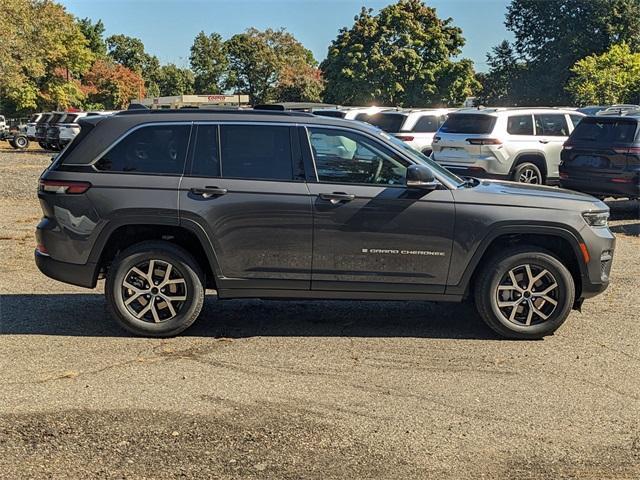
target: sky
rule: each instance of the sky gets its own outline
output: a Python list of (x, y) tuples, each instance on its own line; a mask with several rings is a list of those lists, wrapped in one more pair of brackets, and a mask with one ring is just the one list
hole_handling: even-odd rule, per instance
[[(140, 38), (145, 45), (146, 51), (157, 56), (162, 63), (174, 63), (181, 67), (187, 67), (190, 47), (196, 34), (201, 31), (208, 33), (217, 32), (225, 39), (250, 27), (261, 29), (285, 27), (292, 34), (321, 61), (326, 57), (328, 46), (342, 27), (349, 27), (362, 6), (372, 8), (376, 12), (394, 0), (115, 0), (58, 0), (71, 13), (81, 18), (88, 17), (95, 21), (101, 18), (106, 28), (105, 36), (119, 33)], [(513, 37), (505, 28), (504, 21), (508, 0), (426, 0), (427, 5), (435, 7), (440, 18), (452, 17), (454, 25), (462, 28), (466, 43), (461, 56), (474, 60), (477, 71), (486, 71), (486, 53), (501, 41)]]

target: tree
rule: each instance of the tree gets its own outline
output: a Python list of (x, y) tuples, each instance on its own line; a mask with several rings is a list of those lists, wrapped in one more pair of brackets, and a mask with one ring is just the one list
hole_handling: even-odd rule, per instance
[(171, 63), (160, 67), (157, 81), (160, 96), (168, 96), (188, 94), (193, 93), (194, 85), (194, 78), (193, 73), (188, 69), (180, 68)]
[(400, 0), (395, 4), (383, 8), (378, 15), (373, 15), (372, 10), (363, 8), (350, 29), (343, 28), (329, 47), (328, 58), (320, 65), (326, 82), (325, 101), (347, 104), (367, 104), (374, 102), (387, 105), (422, 106), (460, 103), (480, 87), (475, 78), (471, 61), (466, 59), (456, 62), (451, 59), (460, 54), (464, 41), (461, 30), (453, 25), (450, 18), (443, 20), (437, 17), (435, 9), (426, 6), (419, 0)]
[(293, 66), (285, 65), (281, 71), (274, 95), (276, 101), (285, 102), (320, 102), (322, 97), (324, 86), (320, 70), (316, 67), (305, 64)]
[(228, 65), (224, 43), (221, 36), (217, 33), (213, 33), (207, 36), (202, 30), (195, 38), (191, 47), (190, 64), (194, 74), (194, 83), (195, 93), (202, 94), (207, 94), (211, 93), (216, 94), (222, 91), (223, 80), (227, 71)]
[(487, 63), (490, 67), (490, 71), (482, 77), (482, 89), (478, 97), (477, 102), (482, 105), (501, 106), (518, 106), (523, 96), (523, 83), (525, 80), (526, 65), (517, 59), (513, 47), (509, 42), (505, 40), (493, 49), (491, 53), (487, 55)]
[(36, 0), (5, 0), (0, 3), (0, 95), (3, 99), (5, 113), (18, 112), (38, 108), (54, 108), (72, 106), (81, 100), (82, 94), (77, 87), (77, 79), (90, 67), (93, 57), (86, 40), (74, 18), (61, 6), (52, 2)]
[(279, 80), (285, 67), (302, 70), (304, 65), (315, 67), (316, 63), (311, 52), (307, 49), (290, 34), (283, 29), (279, 30), (269, 29), (262, 31), (252, 28), (243, 33), (235, 35), (225, 42), (229, 65), (229, 71), (226, 86), (249, 95), (251, 104), (264, 103), (274, 98)]
[(90, 18), (79, 19), (77, 23), (80, 29), (87, 40), (87, 46), (93, 53), (96, 58), (102, 58), (106, 56), (107, 52), (107, 45), (103, 37), (105, 30), (103, 22), (99, 20), (94, 24)]
[(145, 94), (144, 81), (139, 74), (109, 59), (98, 59), (84, 76), (83, 90), (87, 98), (87, 104), (91, 104), (93, 108), (118, 109), (126, 109), (131, 100), (137, 98), (143, 98)]
[(513, 0), (507, 9), (506, 26), (515, 36), (514, 49), (516, 57), (525, 63), (527, 72), (523, 77), (527, 88), (522, 91), (521, 102), (532, 104), (562, 104), (569, 101), (570, 96), (564, 88), (570, 76), (569, 68), (578, 60), (592, 54), (601, 54), (617, 43), (625, 42), (633, 49), (640, 47), (640, 0), (558, 0), (541, 2), (537, 0)]
[(160, 62), (156, 56), (148, 54), (145, 50), (144, 44), (140, 39), (119, 34), (121, 35), (113, 35), (107, 38), (108, 55), (116, 62), (132, 71), (141, 75), (145, 82), (145, 88), (149, 95), (157, 97), (160, 93), (159, 81), (160, 69)]
[(612, 46), (607, 52), (600, 55), (592, 55), (578, 61), (571, 70), (574, 75), (567, 85), (567, 90), (578, 104), (584, 105), (593, 104), (601, 105), (627, 103), (640, 103), (640, 53), (633, 53), (626, 43)]

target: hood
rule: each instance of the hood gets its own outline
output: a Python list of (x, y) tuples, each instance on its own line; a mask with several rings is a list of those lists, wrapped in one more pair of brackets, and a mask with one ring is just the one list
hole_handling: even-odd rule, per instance
[(462, 189), (455, 192), (456, 201), (472, 201), (491, 205), (517, 207), (541, 208), (559, 210), (601, 211), (609, 209), (605, 203), (590, 195), (579, 192), (549, 186), (525, 184), (514, 182), (487, 180), (482, 180), (474, 187)]

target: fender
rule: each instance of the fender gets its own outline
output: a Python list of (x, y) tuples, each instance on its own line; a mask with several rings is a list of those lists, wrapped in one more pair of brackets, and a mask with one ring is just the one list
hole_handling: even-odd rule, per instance
[(450, 294), (462, 295), (466, 294), (470, 285), (470, 281), (472, 276), (484, 255), (493, 242), (500, 236), (516, 234), (534, 234), (559, 237), (568, 241), (572, 248), (574, 256), (577, 258), (582, 279), (588, 276), (587, 269), (582, 259), (582, 253), (579, 246), (583, 240), (578, 231), (566, 225), (550, 224), (514, 224), (513, 222), (507, 221), (496, 224), (489, 228), (490, 232), (482, 239), (472, 256), (463, 273), (460, 280), (457, 284), (447, 285), (445, 293)]

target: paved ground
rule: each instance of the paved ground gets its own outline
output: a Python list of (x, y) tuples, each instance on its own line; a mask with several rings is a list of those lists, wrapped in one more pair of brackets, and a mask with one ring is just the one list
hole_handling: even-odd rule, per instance
[(618, 244), (610, 289), (575, 313), (555, 336), (539, 342), (501, 341), (486, 329), (468, 306), (420, 303), (219, 301), (210, 296), (202, 320), (185, 335), (168, 341), (127, 337), (106, 315), (102, 292), (77, 289), (49, 280), (38, 273), (32, 261), (33, 229), (41, 213), (35, 198), (36, 178), (49, 159), (35, 150), (19, 154), (0, 149), (0, 423), (0, 478), (271, 478), (300, 479), (390, 478), (636, 479), (640, 477), (640, 241), (639, 204), (612, 201)]

